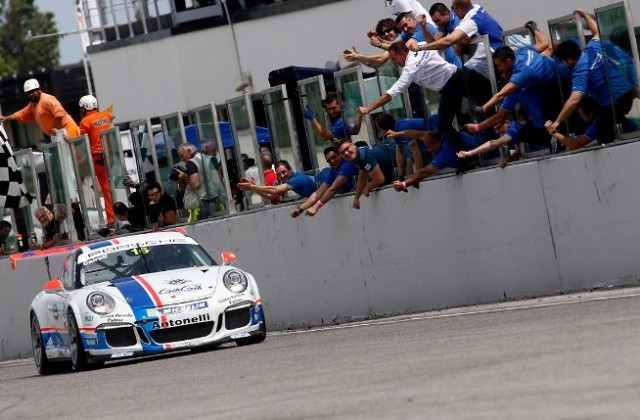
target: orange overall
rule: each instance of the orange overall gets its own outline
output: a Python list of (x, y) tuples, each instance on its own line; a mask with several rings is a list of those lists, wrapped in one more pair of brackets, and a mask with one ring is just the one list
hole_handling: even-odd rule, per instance
[(108, 224), (115, 224), (115, 214), (113, 208), (113, 203), (107, 170), (104, 162), (103, 149), (100, 137), (101, 133), (112, 128), (113, 115), (107, 112), (101, 112), (93, 110), (86, 113), (80, 124), (80, 130), (82, 134), (87, 134), (89, 138), (91, 151), (94, 164), (95, 173), (103, 195), (105, 203)]
[(80, 131), (77, 125), (58, 100), (53, 96), (42, 92), (38, 103), (30, 103), (20, 111), (15, 112), (12, 116), (16, 121), (24, 123), (29, 122), (36, 122), (40, 129), (47, 135), (52, 136), (55, 134), (54, 129), (65, 129), (69, 140), (80, 136)]

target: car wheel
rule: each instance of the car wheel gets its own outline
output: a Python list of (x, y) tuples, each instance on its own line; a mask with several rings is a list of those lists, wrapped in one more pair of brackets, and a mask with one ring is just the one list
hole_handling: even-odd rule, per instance
[(82, 371), (87, 369), (88, 365), (88, 358), (83, 346), (82, 340), (80, 336), (79, 329), (73, 312), (69, 312), (68, 314), (69, 336), (71, 361), (72, 369), (75, 371)]
[(239, 346), (251, 345), (256, 344), (263, 342), (266, 338), (266, 323), (263, 321), (259, 330), (255, 332), (254, 331), (250, 337), (248, 337), (235, 340), (236, 344)]
[(31, 338), (34, 361), (38, 371), (40, 374), (45, 375), (57, 372), (59, 365), (51, 362), (47, 357), (45, 349), (45, 345), (43, 341), (39, 323), (35, 314), (32, 314), (31, 321)]

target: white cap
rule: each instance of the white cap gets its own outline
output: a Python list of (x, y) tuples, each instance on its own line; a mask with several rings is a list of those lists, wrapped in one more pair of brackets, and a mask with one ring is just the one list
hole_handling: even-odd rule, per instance
[(40, 89), (40, 86), (38, 80), (34, 79), (29, 79), (25, 81), (23, 89), (24, 93), (27, 93), (34, 90), (39, 89)]
[(98, 102), (96, 98), (94, 96), (90, 95), (86, 95), (82, 97), (81, 97), (79, 101), (79, 106), (81, 109), (85, 109), (87, 111), (94, 110), (98, 108)]

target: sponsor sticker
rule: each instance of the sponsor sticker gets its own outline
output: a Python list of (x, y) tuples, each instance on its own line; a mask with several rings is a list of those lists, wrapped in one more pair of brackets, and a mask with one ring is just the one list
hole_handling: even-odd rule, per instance
[(205, 322), (210, 321), (211, 317), (209, 313), (207, 313), (185, 318), (167, 320), (162, 322), (158, 320), (154, 321), (152, 325), (152, 329), (161, 329), (177, 327)]
[(198, 284), (189, 284), (180, 286), (173, 287), (169, 287), (161, 289), (158, 292), (159, 295), (176, 294), (186, 293), (191, 292), (198, 291), (202, 290), (202, 285)]
[[(208, 304), (205, 300), (201, 302), (197, 302), (181, 305), (171, 306), (155, 309), (154, 309), (156, 317), (158, 314), (167, 315), (172, 315), (184, 313), (193, 312), (201, 310), (208, 308)], [(149, 313), (153, 310), (147, 310), (147, 316), (153, 316)]]

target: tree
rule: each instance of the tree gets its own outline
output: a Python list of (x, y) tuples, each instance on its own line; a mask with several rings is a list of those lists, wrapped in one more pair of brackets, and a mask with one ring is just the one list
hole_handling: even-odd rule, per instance
[(38, 71), (44, 68), (50, 70), (59, 64), (59, 41), (57, 37), (27, 41), (27, 35), (30, 30), (35, 35), (55, 33), (57, 29), (53, 13), (42, 13), (35, 4), (33, 0), (0, 0), (0, 75), (4, 75), (16, 73), (21, 74), (26, 74), (30, 71)]

